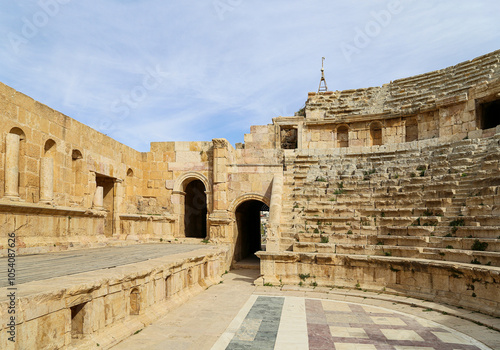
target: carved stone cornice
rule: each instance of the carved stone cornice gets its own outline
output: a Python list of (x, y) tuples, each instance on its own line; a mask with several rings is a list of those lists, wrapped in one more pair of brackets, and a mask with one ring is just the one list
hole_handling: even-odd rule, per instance
[(227, 148), (228, 144), (228, 142), (227, 140), (222, 138), (217, 138), (219, 139), (214, 139), (212, 140), (213, 144), (213, 147), (217, 149), (222, 149)]

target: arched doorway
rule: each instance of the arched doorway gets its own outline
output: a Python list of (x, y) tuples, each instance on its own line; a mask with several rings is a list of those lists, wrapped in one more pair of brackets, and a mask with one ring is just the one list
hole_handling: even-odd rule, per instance
[(269, 208), (266, 204), (259, 200), (252, 199), (244, 202), (238, 205), (235, 211), (236, 224), (237, 234), (233, 261), (236, 262), (246, 259), (257, 259), (254, 253), (261, 250), (265, 250), (263, 243), (266, 237), (266, 225), (269, 215)]
[(185, 193), (184, 212), (185, 211), (184, 219), (185, 237), (204, 238), (207, 236), (207, 226), (206, 222), (207, 218), (207, 199), (205, 186), (201, 180), (193, 180), (187, 184), (184, 191)]

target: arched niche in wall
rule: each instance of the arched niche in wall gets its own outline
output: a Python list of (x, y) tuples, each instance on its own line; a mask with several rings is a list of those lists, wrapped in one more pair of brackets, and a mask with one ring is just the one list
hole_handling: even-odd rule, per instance
[(6, 137), (5, 158), (4, 166), (5, 174), (5, 184), (4, 193), (5, 197), (14, 200), (20, 199), (20, 188), (24, 187), (25, 179), (25, 168), (26, 160), (25, 162), (26, 144), (26, 136), (23, 130), (17, 127), (12, 127)]
[(45, 157), (49, 156), (53, 157), (56, 151), (56, 143), (54, 140), (50, 139), (47, 139), (44, 145), (44, 155)]
[(140, 311), (140, 292), (138, 288), (133, 288), (130, 293), (130, 315), (139, 315)]
[(40, 198), (40, 202), (44, 203), (51, 204), (54, 198), (54, 178), (56, 178), (54, 173), (56, 148), (57, 146), (55, 141), (51, 139), (47, 139), (44, 144), (43, 155), (40, 161), (40, 192), (39, 194)]
[(83, 159), (83, 155), (82, 155), (81, 151), (80, 151), (77, 149), (73, 149), (72, 152), (72, 160), (74, 161), (78, 160)]
[(73, 171), (75, 190), (74, 194), (75, 196), (75, 200), (79, 202), (83, 200), (85, 190), (88, 186), (88, 172), (85, 172), (84, 169), (83, 156), (81, 151), (77, 149), (72, 149), (71, 155), (72, 173)]
[(11, 134), (15, 134), (19, 136), (20, 137), (20, 141), (24, 141), (26, 140), (26, 136), (24, 132), (21, 128), (17, 127), (13, 127), (9, 132)]

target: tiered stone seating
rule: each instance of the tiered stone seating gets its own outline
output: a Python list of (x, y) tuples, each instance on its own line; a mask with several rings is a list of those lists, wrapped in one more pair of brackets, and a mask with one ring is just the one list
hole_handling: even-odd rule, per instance
[(500, 266), (500, 200), (499, 137), (469, 140), (442, 145), (396, 152), (377, 152), (375, 147), (372, 153), (360, 154), (351, 153), (341, 157), (325, 154), (306, 155), (300, 153), (288, 160), (285, 175), (285, 195), (281, 228), (284, 248), (296, 252), (398, 257), (408, 259), (424, 259), (490, 266)]
[[(451, 98), (460, 101), (466, 99), (465, 95), (470, 87), (498, 77), (498, 67), (500, 63), (499, 51), (497, 51), (445, 69), (393, 81), (380, 87), (376, 87), (330, 92), (317, 97), (317, 101), (308, 103), (308, 110), (323, 109), (326, 119), (342, 116), (349, 117), (357, 115), (380, 113), (399, 113), (403, 110), (407, 111), (412, 110), (435, 108), (443, 101)], [(328, 108), (323, 108), (326, 102)]]

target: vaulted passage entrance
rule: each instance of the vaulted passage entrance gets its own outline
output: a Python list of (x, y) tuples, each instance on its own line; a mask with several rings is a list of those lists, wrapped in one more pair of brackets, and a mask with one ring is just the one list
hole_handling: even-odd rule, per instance
[(258, 200), (249, 200), (240, 204), (236, 209), (235, 213), (237, 228), (237, 235), (234, 256), (232, 260), (236, 262), (244, 259), (251, 258), (257, 259), (254, 253), (261, 250), (266, 250), (262, 243), (266, 236), (266, 224), (269, 214), (269, 209), (266, 204)]
[(207, 221), (207, 200), (205, 191), (206, 191), (205, 187), (202, 181), (198, 180), (194, 180), (185, 186), (185, 214), (184, 218), (185, 234), (186, 237), (205, 238), (207, 234), (206, 219)]

